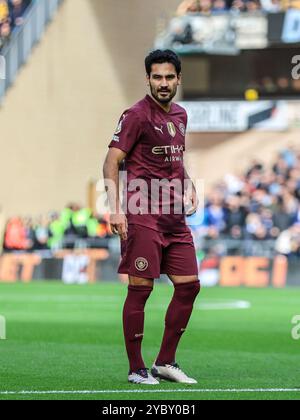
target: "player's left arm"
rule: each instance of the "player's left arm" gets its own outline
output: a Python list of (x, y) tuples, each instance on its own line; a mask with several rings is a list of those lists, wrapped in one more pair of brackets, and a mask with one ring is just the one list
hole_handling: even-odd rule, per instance
[(190, 182), (186, 183), (185, 190), (185, 200), (186, 214), (187, 216), (191, 216), (196, 213), (197, 210), (199, 205), (199, 197), (198, 199), (196, 188), (188, 173), (186, 169), (184, 167), (184, 178)]

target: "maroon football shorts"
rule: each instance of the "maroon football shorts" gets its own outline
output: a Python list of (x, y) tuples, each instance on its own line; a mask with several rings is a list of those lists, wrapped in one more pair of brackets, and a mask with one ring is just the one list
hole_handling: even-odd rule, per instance
[(128, 230), (128, 237), (126, 241), (121, 241), (121, 250), (122, 260), (118, 272), (121, 274), (126, 274), (136, 277), (150, 279), (159, 279), (161, 274), (184, 276), (191, 276), (198, 275), (198, 266), (193, 238), (191, 232), (177, 233), (162, 233), (146, 227), (138, 225), (129, 225)]

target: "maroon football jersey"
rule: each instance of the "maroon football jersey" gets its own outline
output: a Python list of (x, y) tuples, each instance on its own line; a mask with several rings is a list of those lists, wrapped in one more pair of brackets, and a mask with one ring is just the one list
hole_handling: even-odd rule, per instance
[[(185, 137), (187, 122), (187, 115), (185, 110), (178, 105), (173, 103), (169, 112), (164, 111), (148, 94), (145, 98), (123, 113), (112, 141), (109, 146), (120, 149), (127, 154), (124, 167), (127, 172), (127, 186), (125, 190), (127, 204), (124, 210), (130, 224), (142, 225), (166, 233), (187, 232), (189, 230), (186, 224), (183, 205), (184, 185), (184, 168), (183, 157), (185, 149)], [(135, 180), (144, 180), (148, 187), (147, 193), (148, 201), (146, 205), (143, 198), (136, 203), (140, 208), (138, 212), (130, 212), (130, 200), (136, 200), (136, 193), (140, 189), (128, 190), (130, 183)], [(159, 195), (153, 193), (153, 182), (163, 180), (172, 181), (181, 185), (181, 190), (168, 187), (159, 189)], [(170, 214), (164, 214), (167, 210), (170, 205)]]

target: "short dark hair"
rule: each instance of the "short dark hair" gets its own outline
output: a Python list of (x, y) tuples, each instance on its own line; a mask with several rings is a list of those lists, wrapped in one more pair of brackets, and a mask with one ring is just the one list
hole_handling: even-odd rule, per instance
[(152, 68), (152, 65), (155, 64), (170, 63), (174, 65), (177, 73), (177, 77), (181, 72), (182, 66), (181, 67), (181, 62), (177, 54), (171, 50), (157, 50), (153, 51), (146, 57), (145, 62), (146, 71), (149, 77), (150, 77)]

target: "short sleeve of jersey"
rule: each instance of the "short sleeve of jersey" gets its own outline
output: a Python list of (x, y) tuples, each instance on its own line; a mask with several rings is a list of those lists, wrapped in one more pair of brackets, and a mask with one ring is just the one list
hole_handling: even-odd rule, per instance
[(188, 121), (188, 115), (186, 111), (185, 112), (185, 123), (187, 129)]
[(129, 153), (138, 142), (141, 136), (141, 125), (138, 117), (134, 111), (128, 110), (120, 118), (118, 126), (111, 142), (108, 148), (117, 148), (125, 152), (125, 153)]

